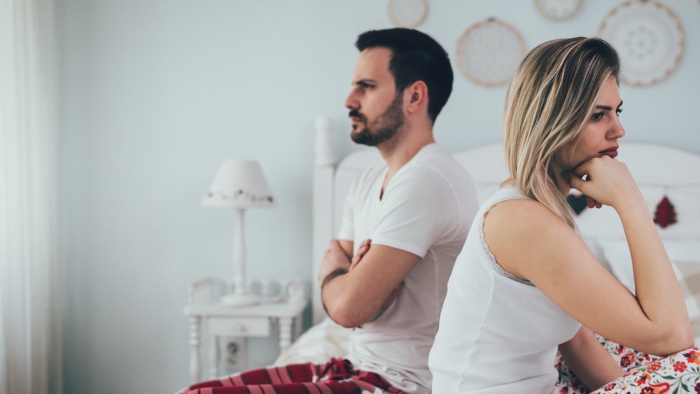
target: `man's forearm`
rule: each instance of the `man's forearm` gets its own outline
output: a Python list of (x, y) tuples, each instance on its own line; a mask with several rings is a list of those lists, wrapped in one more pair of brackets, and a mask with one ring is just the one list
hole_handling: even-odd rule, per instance
[(349, 328), (358, 326), (364, 322), (363, 318), (355, 314), (359, 311), (351, 303), (349, 293), (353, 292), (346, 287), (348, 278), (347, 277), (348, 271), (341, 269), (336, 269), (330, 273), (322, 280), (321, 293), (322, 304), (326, 312), (331, 319), (343, 327)]
[(336, 268), (338, 269), (333, 270), (322, 279), (320, 285), (322, 291), (324, 287), (328, 282), (341, 275), (347, 274), (349, 271), (346, 269), (340, 268)]

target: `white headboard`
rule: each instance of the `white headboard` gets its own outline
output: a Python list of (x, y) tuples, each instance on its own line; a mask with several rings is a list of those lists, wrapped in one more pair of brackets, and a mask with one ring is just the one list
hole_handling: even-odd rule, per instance
[[(621, 140), (618, 160), (627, 164), (645, 196), (652, 212), (665, 194), (675, 206), (678, 222), (663, 229), (658, 227), (663, 240), (696, 240), (700, 246), (700, 156), (677, 149), (654, 144), (627, 142)], [(375, 148), (369, 148), (350, 154), (337, 162), (333, 159), (331, 140), (331, 122), (321, 117), (317, 122), (317, 154), (313, 187), (313, 263), (312, 292), (313, 322), (318, 323), (325, 315), (320, 299), (320, 291), (315, 280), (321, 260), (330, 240), (335, 237), (339, 228), (345, 196), (354, 177), (370, 166), (381, 162), (381, 157)], [(480, 203), (489, 197), (508, 176), (501, 142), (454, 153), (456, 159), (467, 169), (474, 180)], [(598, 209), (585, 209), (576, 219), (581, 235), (586, 240), (596, 256), (603, 259), (597, 246), (611, 240), (624, 240), (624, 233), (618, 217), (609, 206)]]

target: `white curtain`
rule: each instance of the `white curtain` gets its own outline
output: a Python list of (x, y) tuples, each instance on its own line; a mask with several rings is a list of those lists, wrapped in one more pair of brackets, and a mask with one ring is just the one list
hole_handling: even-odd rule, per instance
[(59, 300), (58, 295), (59, 279), (57, 245), (57, 170), (55, 62), (55, 25), (54, 0), (0, 0), (0, 394), (53, 394), (62, 392), (61, 372)]

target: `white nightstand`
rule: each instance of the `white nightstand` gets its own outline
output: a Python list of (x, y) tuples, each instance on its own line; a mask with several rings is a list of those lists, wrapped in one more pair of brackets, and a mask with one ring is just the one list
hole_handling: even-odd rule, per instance
[[(223, 279), (207, 278), (190, 284), (189, 304), (184, 309), (184, 313), (190, 319), (190, 344), (191, 348), (190, 371), (192, 382), (201, 381), (201, 357), (200, 353), (202, 320), (206, 322), (206, 327), (209, 337), (209, 362), (211, 378), (219, 377), (220, 356), (219, 351), (219, 337), (266, 337), (270, 335), (272, 323), (278, 323), (280, 331), (280, 350), (284, 352), (301, 332), (301, 315), (308, 302), (305, 293), (303, 280), (250, 280), (251, 288), (260, 290), (263, 298), (261, 303), (253, 306), (233, 306), (225, 305), (220, 302), (220, 297), (231, 289), (231, 285)], [(275, 293), (272, 297), (266, 296)]]

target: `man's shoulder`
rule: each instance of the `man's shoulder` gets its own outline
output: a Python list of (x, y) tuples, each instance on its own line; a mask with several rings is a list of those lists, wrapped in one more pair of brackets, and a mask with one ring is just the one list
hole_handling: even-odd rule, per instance
[(473, 187), (473, 182), (471, 177), (465, 167), (457, 161), (453, 155), (441, 148), (434, 150), (429, 154), (422, 157), (414, 163), (413, 170), (417, 177), (431, 178), (435, 177), (445, 182), (449, 185), (462, 184), (466, 184)]
[(473, 215), (478, 207), (478, 202), (476, 188), (472, 178), (466, 168), (450, 153), (443, 149), (435, 149), (430, 155), (426, 155), (425, 159), (416, 163), (413, 180), (421, 184), (425, 190), (429, 190), (433, 194), (440, 195), (443, 200), (449, 195), (452, 195), (458, 206), (462, 207), (463, 211)]

